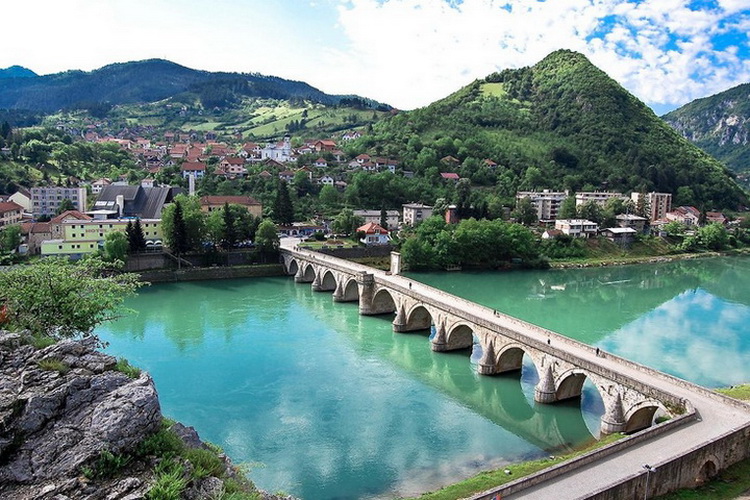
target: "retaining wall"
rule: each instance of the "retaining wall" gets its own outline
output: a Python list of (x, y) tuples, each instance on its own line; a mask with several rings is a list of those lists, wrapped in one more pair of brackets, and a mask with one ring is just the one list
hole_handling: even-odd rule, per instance
[(266, 264), (262, 265), (226, 267), (190, 268), (177, 270), (166, 269), (149, 270), (139, 273), (142, 280), (153, 283), (174, 282), (200, 280), (244, 278), (253, 277), (284, 276), (285, 272), (282, 264)]

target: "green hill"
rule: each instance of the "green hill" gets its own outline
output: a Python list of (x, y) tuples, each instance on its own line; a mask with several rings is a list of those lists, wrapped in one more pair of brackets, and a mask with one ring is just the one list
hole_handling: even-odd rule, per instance
[(21, 78), (34, 77), (39, 76), (31, 70), (20, 66), (15, 65), (4, 69), (0, 69), (0, 79), (7, 78)]
[(739, 172), (750, 172), (750, 83), (746, 83), (712, 96), (693, 101), (661, 117), (684, 136), (706, 151), (725, 163), (733, 170)]
[[(377, 124), (373, 134), (361, 139), (361, 146), (402, 158), (405, 167), (429, 178), (436, 177), (439, 171), (454, 171), (478, 184), (493, 186), (498, 195), (509, 197), (518, 189), (569, 189), (574, 191), (598, 189), (672, 192), (677, 204), (688, 204), (709, 208), (735, 208), (747, 202), (745, 193), (722, 164), (680, 136), (641, 102), (578, 53), (562, 50), (551, 54), (534, 66), (500, 72), (474, 82), (451, 95), (424, 108), (401, 114)], [(494, 172), (484, 165), (483, 159), (493, 160), (499, 165)]]

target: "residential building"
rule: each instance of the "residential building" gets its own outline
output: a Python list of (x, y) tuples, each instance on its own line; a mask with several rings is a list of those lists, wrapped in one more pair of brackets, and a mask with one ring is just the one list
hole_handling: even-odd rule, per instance
[[(370, 223), (370, 222), (378, 224), (381, 222), (381, 210), (354, 210), (353, 212), (355, 216), (362, 217), (365, 223)], [(386, 210), (386, 223), (388, 229), (398, 228), (400, 214), (398, 210)]]
[(639, 216), (632, 214), (620, 214), (615, 217), (617, 222), (617, 226), (621, 228), (630, 228), (634, 229), (638, 233), (644, 233), (646, 228), (646, 224), (648, 220), (644, 217)]
[(580, 207), (582, 205), (592, 201), (599, 205), (604, 206), (608, 200), (613, 198), (628, 199), (623, 197), (623, 194), (618, 192), (594, 191), (595, 192), (580, 192), (575, 194), (576, 203), (576, 207)]
[(206, 164), (202, 162), (196, 161), (187, 161), (182, 164), (180, 168), (183, 179), (191, 175), (196, 178), (201, 178), (205, 175), (206, 169)]
[(59, 207), (65, 199), (70, 200), (75, 208), (81, 212), (85, 212), (87, 208), (87, 192), (85, 188), (49, 187), (33, 187), (31, 190), (32, 213), (35, 218), (54, 215)]
[(205, 212), (210, 212), (222, 209), (226, 203), (243, 206), (249, 213), (256, 217), (262, 217), (262, 204), (249, 196), (204, 196), (200, 198), (201, 210)]
[(5, 226), (20, 224), (23, 212), (23, 207), (15, 202), (8, 201), (6, 202), (0, 202), (0, 228), (7, 227)]
[(613, 228), (607, 228), (602, 231), (603, 236), (615, 243), (625, 246), (630, 244), (633, 240), (638, 231), (630, 227), (617, 227)]
[(443, 179), (451, 181), (456, 182), (460, 179), (460, 177), (457, 173), (449, 172), (444, 172), (440, 174)]
[(291, 146), (290, 139), (287, 135), (282, 142), (274, 143), (268, 143), (261, 151), (261, 159), (264, 160), (269, 159), (283, 163), (292, 161), (293, 157), (292, 147)]
[(321, 157), (317, 159), (316, 159), (312, 166), (314, 166), (318, 168), (324, 168), (328, 166), (328, 164), (325, 158)]
[(728, 220), (724, 214), (720, 212), (706, 212), (706, 223), (709, 224), (714, 223), (718, 223), (724, 225), (728, 224)]
[[(41, 243), (41, 256), (66, 256), (73, 259), (77, 259), (83, 256), (97, 251), (104, 243), (107, 234), (114, 231), (125, 232), (128, 222), (133, 222), (131, 218), (126, 219), (92, 220), (81, 220), (69, 219), (62, 222), (62, 237), (45, 241)], [(140, 223), (148, 246), (161, 246), (163, 240), (161, 230), (161, 219), (141, 219)]]
[(228, 178), (232, 178), (243, 177), (247, 174), (247, 170), (244, 165), (246, 161), (241, 157), (225, 157), (219, 164), (216, 171), (218, 175), (222, 175)]
[(31, 213), (32, 211), (32, 197), (31, 192), (27, 189), (23, 187), (19, 187), (16, 193), (10, 195), (6, 201), (10, 201), (14, 202), (23, 207), (24, 212)]
[(326, 151), (330, 152), (336, 149), (337, 146), (334, 140), (319, 140), (314, 143), (314, 149), (318, 152)]
[(559, 219), (555, 221), (555, 229), (561, 230), (563, 234), (578, 238), (588, 238), (597, 235), (598, 229), (597, 224), (591, 221), (583, 219)]
[(516, 197), (517, 202), (525, 198), (529, 198), (530, 202), (537, 212), (537, 217), (539, 221), (551, 221), (556, 219), (560, 208), (563, 202), (568, 197), (568, 192), (555, 192), (548, 190), (544, 190), (540, 192), (534, 191), (521, 191), (517, 192)]
[(632, 201), (638, 206), (641, 196), (645, 194), (645, 203), (648, 208), (648, 216), (651, 221), (653, 221), (666, 218), (666, 214), (671, 211), (672, 195), (671, 193), (658, 193), (656, 192), (644, 193), (632, 192), (631, 197)]
[(111, 180), (107, 178), (101, 178), (96, 180), (91, 183), (91, 190), (92, 194), (99, 194), (104, 187), (112, 184)]
[(359, 240), (368, 246), (375, 245), (385, 245), (389, 243), (390, 239), (388, 230), (376, 223), (370, 222), (357, 228), (357, 232), (363, 232), (365, 236)]
[(51, 226), (49, 222), (29, 222), (21, 224), (21, 233), (23, 240), (26, 245), (26, 250), (28, 254), (37, 255), (41, 252), (41, 245), (43, 241), (52, 239)]
[(402, 219), (404, 224), (414, 226), (420, 223), (424, 220), (432, 216), (433, 208), (434, 207), (418, 203), (402, 204)]
[(666, 213), (665, 218), (670, 221), (677, 221), (689, 227), (695, 226), (695, 227), (699, 226), (700, 218), (700, 211), (694, 207), (690, 206), (680, 206), (674, 210)]

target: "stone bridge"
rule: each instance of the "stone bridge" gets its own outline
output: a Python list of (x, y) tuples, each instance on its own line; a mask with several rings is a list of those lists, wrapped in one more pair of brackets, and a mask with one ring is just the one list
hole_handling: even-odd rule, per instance
[[(332, 292), (334, 301), (358, 301), (359, 313), (367, 315), (392, 315), (394, 332), (407, 332), (430, 329), (430, 347), (436, 351), (473, 348), (472, 357), (478, 357), (477, 371), (488, 376), (520, 369), (524, 356), (528, 356), (538, 372), (539, 380), (535, 390), (535, 401), (547, 404), (580, 396), (584, 382), (588, 379), (595, 385), (606, 408), (600, 422), (602, 434), (623, 431), (632, 434), (616, 442), (536, 473), (472, 496), (471, 500), (508, 499), (580, 499), (613, 500), (623, 498), (643, 498), (666, 494), (677, 488), (694, 487), (731, 465), (750, 456), (750, 406), (699, 386), (576, 341), (399, 275), (397, 258), (392, 259), (393, 272), (386, 272), (318, 253), (282, 248), (281, 253), (285, 270), (300, 283), (311, 283), (313, 291)], [(655, 418), (662, 414), (673, 418), (654, 426)]]
[[(393, 331), (402, 333), (429, 330), (431, 349), (439, 352), (471, 348), (480, 358), (477, 369), (483, 376), (521, 370), (525, 354), (532, 361), (539, 375), (534, 397), (537, 402), (548, 404), (573, 398), (579, 398), (585, 381), (590, 380), (598, 390), (605, 408), (601, 421), (601, 433), (632, 432), (651, 426), (656, 415), (670, 415), (684, 411), (685, 401), (636, 380), (631, 380), (590, 359), (606, 355), (590, 347), (544, 329), (409, 279), (318, 253), (284, 249), (282, 255), (285, 270), (299, 283), (309, 283), (315, 292), (331, 292), (334, 302), (358, 301), (360, 315), (393, 315)], [(582, 356), (571, 350), (571, 345), (587, 355)]]

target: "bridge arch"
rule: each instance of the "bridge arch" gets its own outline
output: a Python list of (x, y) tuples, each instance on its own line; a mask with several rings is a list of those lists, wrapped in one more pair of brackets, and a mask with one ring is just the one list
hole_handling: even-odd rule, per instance
[(519, 344), (507, 344), (497, 353), (497, 357), (495, 363), (495, 373), (503, 373), (522, 370), (523, 364), (523, 360), (526, 350)]
[(714, 455), (710, 455), (700, 468), (698, 470), (696, 474), (695, 481), (696, 486), (700, 486), (704, 484), (717, 476), (719, 471), (723, 468), (720, 460)]
[(582, 392), (583, 386), (588, 376), (585, 371), (578, 369), (572, 369), (565, 372), (558, 377), (555, 394), (558, 401), (580, 397)]
[(292, 258), (293, 259), (290, 259), (287, 265), (285, 270), (288, 275), (294, 275), (298, 272), (299, 268), (299, 265), (296, 259)]
[(385, 288), (379, 288), (374, 294), (371, 301), (370, 314), (386, 314), (396, 312), (396, 303), (392, 294)]
[(299, 283), (309, 283), (313, 282), (316, 276), (315, 269), (312, 263), (303, 263), (295, 275), (295, 281)]
[(336, 290), (334, 293), (334, 300), (338, 302), (352, 302), (359, 301), (359, 288), (355, 278), (342, 275), (337, 284)]
[(319, 291), (331, 291), (335, 290), (337, 285), (337, 281), (334, 272), (331, 270), (322, 270), (318, 272), (323, 272), (320, 282)]
[(431, 326), (434, 322), (433, 315), (428, 308), (421, 304), (416, 304), (406, 313), (406, 322), (403, 331), (429, 330)]
[(472, 348), (474, 341), (474, 330), (468, 323), (460, 322), (451, 326), (447, 333), (446, 340), (446, 350), (455, 350), (459, 349)]
[(633, 433), (651, 426), (656, 412), (661, 406), (658, 402), (651, 400), (645, 400), (634, 405), (625, 413), (625, 427), (623, 432), (628, 433)]

